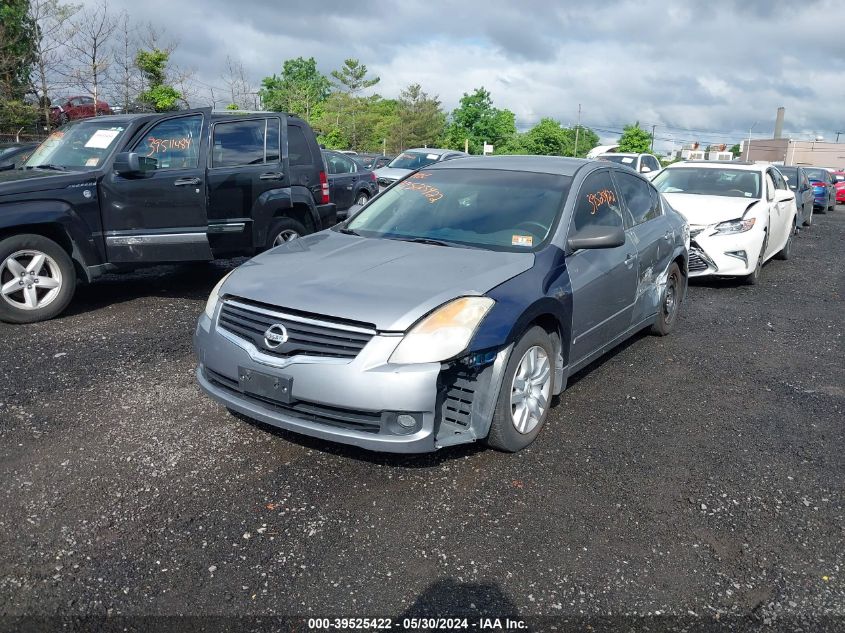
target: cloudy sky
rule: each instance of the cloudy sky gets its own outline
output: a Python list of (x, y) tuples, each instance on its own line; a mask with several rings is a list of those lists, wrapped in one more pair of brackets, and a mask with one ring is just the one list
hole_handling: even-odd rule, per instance
[[(519, 129), (526, 129), (546, 115), (566, 124), (574, 123), (581, 103), (582, 121), (610, 141), (625, 123), (637, 120), (645, 127), (655, 126), (659, 147), (691, 141), (733, 143), (747, 136), (753, 124), (753, 138), (771, 136), (777, 107), (786, 106), (786, 132), (795, 138), (835, 140), (837, 130), (845, 133), (845, 46), (840, 27), (842, 8), (831, 0), (721, 0), (699, 1), (617, 0), (566, 2), (533, 1), (390, 2), (365, 0), (200, 0), (107, 0), (110, 11), (127, 10), (134, 23), (150, 22), (179, 44), (173, 59), (179, 66), (195, 69), (197, 79), (207, 86), (224, 87), (221, 78), (227, 55), (241, 60), (256, 87), (264, 76), (280, 71), (284, 58), (313, 56), (326, 75), (349, 57), (359, 58), (381, 81), (374, 90), (391, 98), (409, 83), (419, 82), (428, 93), (437, 94), (450, 111), (463, 93), (482, 85), (491, 91), (495, 105), (514, 110)], [(100, 0), (83, 0), (89, 6)]]

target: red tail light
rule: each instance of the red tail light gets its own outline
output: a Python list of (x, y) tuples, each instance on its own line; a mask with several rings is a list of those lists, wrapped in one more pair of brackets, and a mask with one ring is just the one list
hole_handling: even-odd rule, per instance
[(321, 204), (326, 204), (330, 202), (330, 194), (329, 186), (326, 173), (322, 170), (319, 175), (321, 187), (322, 199)]
[(374, 172), (371, 171), (370, 174), (370, 180), (374, 182), (378, 181), (377, 180), (377, 178)]

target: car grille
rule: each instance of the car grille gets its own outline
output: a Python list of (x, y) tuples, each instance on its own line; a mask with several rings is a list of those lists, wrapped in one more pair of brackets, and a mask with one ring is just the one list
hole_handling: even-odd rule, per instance
[[(263, 353), (280, 357), (300, 355), (347, 359), (354, 359), (376, 333), (374, 325), (278, 308), (238, 298), (224, 300), (219, 317), (218, 327), (252, 344)], [(282, 325), (287, 334), (287, 340), (276, 348), (269, 346), (265, 340), (265, 334), (272, 325)]]
[(461, 429), (465, 429), (469, 427), (471, 421), (473, 400), (475, 393), (475, 381), (465, 375), (456, 375), (450, 379), (446, 386), (440, 413), (442, 422), (452, 425)]
[(271, 399), (244, 393), (240, 391), (238, 381), (205, 367), (204, 373), (207, 380), (217, 387), (234, 395), (241, 399), (261, 406), (271, 411), (275, 411), (306, 422), (370, 433), (380, 433), (382, 413), (352, 410), (304, 401), (298, 401), (291, 404), (287, 404)]
[(701, 272), (706, 271), (709, 267), (708, 263), (704, 260), (698, 250), (694, 249), (690, 249), (688, 267), (689, 272)]

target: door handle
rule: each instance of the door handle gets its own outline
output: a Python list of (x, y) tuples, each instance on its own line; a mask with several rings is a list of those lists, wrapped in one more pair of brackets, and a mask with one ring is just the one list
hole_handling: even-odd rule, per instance
[(193, 186), (200, 185), (202, 181), (199, 177), (187, 177), (185, 178), (180, 178), (174, 181), (174, 186)]
[(671, 238), (673, 234), (671, 231), (668, 230), (664, 233), (663, 238), (667, 241), (669, 241)]
[(282, 180), (284, 175), (280, 172), (269, 172), (260, 175), (259, 178), (261, 180)]
[(629, 269), (632, 268), (633, 263), (635, 258), (634, 255), (628, 254), (627, 254), (624, 262), (625, 264)]

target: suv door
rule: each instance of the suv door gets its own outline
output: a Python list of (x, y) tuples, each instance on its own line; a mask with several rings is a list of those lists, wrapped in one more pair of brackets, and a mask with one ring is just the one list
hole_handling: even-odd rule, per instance
[(619, 192), (631, 219), (632, 225), (628, 232), (637, 249), (638, 257), (638, 289), (635, 308), (632, 317), (632, 323), (639, 323), (655, 314), (659, 306), (661, 290), (661, 276), (667, 270), (672, 252), (673, 234), (662, 220), (662, 209), (658, 193), (653, 186), (642, 178), (621, 170), (614, 170), (613, 175), (618, 187)]
[[(247, 252), (254, 247), (263, 248), (268, 224), (274, 210), (269, 193), (286, 185), (287, 180), (281, 162), (280, 141), (281, 119), (276, 116), (259, 116), (252, 118), (218, 120), (212, 124), (208, 175), (208, 227), (210, 243), (215, 254), (240, 251)], [(253, 243), (253, 235), (263, 243)], [(289, 205), (286, 197), (284, 205)]]
[(338, 210), (348, 209), (354, 202), (355, 192), (355, 186), (357, 182), (357, 168), (355, 162), (339, 153), (331, 152), (324, 153), (326, 161), (332, 201), (336, 204)]
[(157, 262), (207, 260), (212, 258), (207, 237), (205, 174), (205, 145), (203, 141), (207, 134), (207, 120), (201, 112), (156, 120), (128, 150), (139, 154), (146, 170), (139, 174), (124, 175), (111, 171), (103, 179), (102, 213), (108, 261), (116, 263), (129, 262)]
[[(616, 339), (631, 327), (636, 296), (638, 273), (636, 244), (629, 229), (624, 246), (606, 249), (586, 249), (568, 253), (566, 263), (570, 277), (573, 299), (571, 364), (578, 364)], [(569, 228), (569, 237), (590, 224), (624, 226), (622, 205), (608, 169), (588, 174), (580, 187)]]

